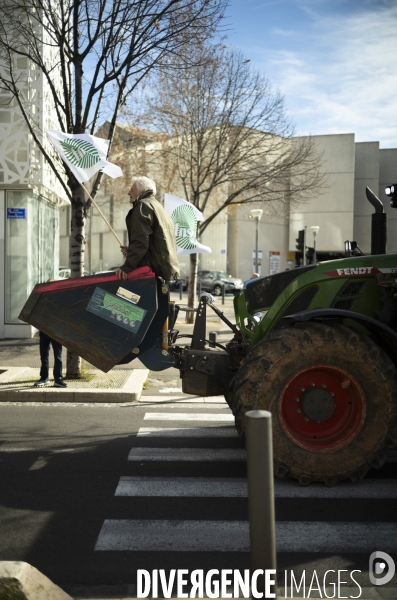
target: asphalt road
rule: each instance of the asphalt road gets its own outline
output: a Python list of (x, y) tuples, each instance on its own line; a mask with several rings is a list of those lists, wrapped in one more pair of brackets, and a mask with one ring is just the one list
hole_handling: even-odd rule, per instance
[[(246, 469), (242, 445), (235, 433), (229, 409), (225, 405), (197, 403), (153, 402), (147, 395), (142, 402), (128, 406), (34, 406), (0, 405), (0, 560), (23, 560), (33, 565), (66, 590), (78, 586), (135, 584), (137, 569), (244, 569), (249, 567), (248, 540), (248, 508), (245, 484)], [(284, 585), (285, 570), (299, 578), (305, 569), (310, 580), (314, 571), (320, 580), (327, 570), (346, 570), (341, 576), (350, 582), (351, 595), (357, 595), (358, 588), (349, 578), (349, 572), (358, 569), (354, 576), (361, 586), (369, 586), (368, 563), (370, 553), (376, 550), (387, 551), (397, 562), (397, 499), (396, 462), (388, 462), (380, 471), (372, 471), (362, 483), (331, 488), (320, 486), (299, 487), (294, 481), (276, 483), (276, 505), (279, 585)]]

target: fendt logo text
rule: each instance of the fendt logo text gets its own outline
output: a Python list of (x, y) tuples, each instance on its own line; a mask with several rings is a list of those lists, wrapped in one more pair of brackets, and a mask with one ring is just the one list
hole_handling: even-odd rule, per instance
[(338, 269), (336, 270), (338, 275), (362, 275), (371, 274), (373, 269), (373, 267), (362, 267), (354, 268), (350, 267), (352, 268)]

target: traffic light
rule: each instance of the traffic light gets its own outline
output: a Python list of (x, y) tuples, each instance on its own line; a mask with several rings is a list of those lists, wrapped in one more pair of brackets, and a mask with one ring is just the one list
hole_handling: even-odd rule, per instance
[(310, 264), (312, 264), (314, 256), (314, 248), (310, 247), (307, 247), (306, 256), (307, 262)]
[(397, 184), (390, 184), (392, 185), (386, 187), (385, 189), (385, 193), (390, 199), (390, 206), (394, 208), (397, 208)]
[(299, 230), (298, 234), (298, 238), (296, 238), (296, 242), (297, 242), (296, 248), (298, 251), (303, 253), (304, 249), (304, 230)]

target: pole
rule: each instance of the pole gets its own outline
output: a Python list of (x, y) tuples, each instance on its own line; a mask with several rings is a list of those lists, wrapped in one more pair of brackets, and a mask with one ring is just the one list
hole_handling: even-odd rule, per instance
[(259, 223), (259, 219), (260, 218), (256, 217), (256, 240), (255, 263), (255, 271), (257, 274), (258, 270), (258, 235)]
[(103, 219), (114, 236), (118, 242), (121, 247), (123, 245), (121, 241), (113, 229), (103, 213), (102, 212), (99, 207), (91, 196), (90, 194), (83, 184), (80, 181), (80, 184), (87, 194)]
[(90, 220), (89, 239), (89, 273), (91, 276), (92, 272), (92, 226), (93, 216), (92, 205), (90, 208)]
[(306, 255), (307, 237), (307, 226), (304, 226), (304, 234), (303, 253), (303, 265), (306, 265), (307, 263)]
[(274, 597), (266, 594), (276, 593), (276, 553), (273, 464), (271, 412), (262, 410), (255, 410), (246, 412), (246, 435), (248, 482), (248, 491), (250, 534), (251, 575), (258, 569), (275, 571), (257, 579), (257, 589), (264, 594), (263, 598)]
[(314, 231), (313, 234), (313, 250), (314, 248), (313, 257), (313, 264), (315, 264), (317, 263), (316, 256), (316, 231)]

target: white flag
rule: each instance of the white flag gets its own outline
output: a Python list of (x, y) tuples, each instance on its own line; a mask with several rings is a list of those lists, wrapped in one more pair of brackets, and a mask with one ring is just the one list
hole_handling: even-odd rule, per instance
[(208, 253), (213, 252), (210, 248), (199, 243), (196, 238), (198, 221), (204, 221), (203, 214), (195, 207), (190, 203), (172, 194), (164, 194), (164, 207), (167, 213), (171, 216), (174, 226), (177, 248), (177, 254)]
[(109, 140), (92, 136), (88, 134), (71, 134), (55, 131), (45, 131), (48, 137), (61, 157), (68, 166), (76, 178), (80, 183), (88, 181), (92, 177), (100, 170), (114, 179), (123, 175), (121, 168), (106, 160), (109, 146)]

